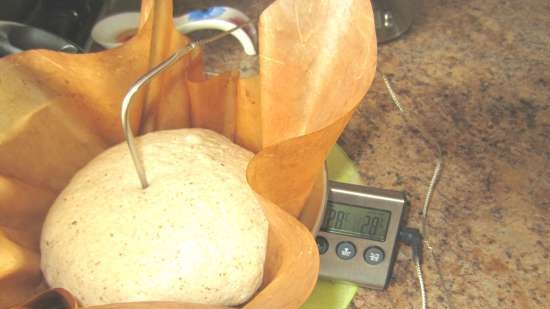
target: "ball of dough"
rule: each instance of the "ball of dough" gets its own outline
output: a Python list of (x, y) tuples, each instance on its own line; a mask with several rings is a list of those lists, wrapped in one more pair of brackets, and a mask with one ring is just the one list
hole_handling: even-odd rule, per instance
[(142, 190), (126, 144), (120, 144), (103, 152), (77, 173), (53, 204), (44, 223), (41, 241), (41, 267), (47, 282), (51, 287), (63, 287), (77, 296), (84, 306), (123, 302), (155, 300), (231, 305), (236, 305), (248, 300), (261, 284), (267, 243), (268, 224), (259, 201), (247, 183), (245, 176), (246, 167), (253, 154), (218, 134), (204, 129), (183, 129), (150, 133), (136, 140), (150, 186)]

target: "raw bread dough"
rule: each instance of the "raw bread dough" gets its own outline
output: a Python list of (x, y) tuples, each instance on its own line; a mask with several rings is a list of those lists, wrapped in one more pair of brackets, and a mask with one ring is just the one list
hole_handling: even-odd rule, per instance
[(230, 305), (236, 305), (248, 300), (261, 284), (267, 243), (268, 224), (259, 201), (245, 179), (246, 167), (253, 154), (218, 134), (204, 129), (182, 129), (150, 133), (136, 140), (150, 186), (142, 190), (125, 142), (109, 149), (98, 156), (77, 173), (52, 206), (44, 223), (41, 242), (41, 267), (50, 287), (62, 287), (73, 293), (85, 306), (132, 301), (158, 300)]

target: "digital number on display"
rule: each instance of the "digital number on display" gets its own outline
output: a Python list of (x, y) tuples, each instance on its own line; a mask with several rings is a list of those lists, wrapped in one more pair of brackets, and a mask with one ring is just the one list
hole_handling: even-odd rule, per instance
[(376, 241), (385, 241), (391, 214), (389, 211), (366, 207), (328, 202), (325, 217), (321, 230), (332, 233), (350, 236), (364, 238)]

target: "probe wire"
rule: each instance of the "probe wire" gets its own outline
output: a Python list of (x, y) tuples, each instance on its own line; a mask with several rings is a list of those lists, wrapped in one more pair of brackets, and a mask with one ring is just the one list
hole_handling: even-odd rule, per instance
[[(427, 223), (429, 206), (432, 198), (435, 187), (438, 182), (443, 166), (443, 154), (440, 145), (433, 139), (421, 128), (413, 125), (421, 134), (422, 137), (430, 144), (435, 146), (436, 154), (436, 164), (425, 197), (421, 215), (422, 219), (422, 223), (421, 232), (423, 236), (425, 245), (429, 249), (435, 264), (439, 279), (441, 281), (445, 294), (447, 302), (447, 307), (451, 309), (453, 308), (450, 296), (450, 293), (445, 283), (439, 263), (439, 260), (435, 253), (433, 248), (427, 238), (428, 238)], [(379, 71), (378, 71), (382, 76), (386, 88), (393, 102), (399, 110), (405, 121), (408, 122), (409, 113), (403, 107), (397, 95), (393, 89), (389, 80), (385, 74)], [(421, 297), (422, 309), (427, 309), (427, 301), (426, 290), (420, 261), (418, 257), (414, 257), (414, 261), (417, 275), (420, 287)]]

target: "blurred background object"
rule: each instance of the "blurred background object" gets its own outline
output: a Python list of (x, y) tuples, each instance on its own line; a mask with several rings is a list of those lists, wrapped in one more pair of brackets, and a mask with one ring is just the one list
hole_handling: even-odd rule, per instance
[[(1, 0), (0, 5), (0, 21), (11, 21), (43, 30), (66, 40), (82, 51), (96, 51), (104, 48), (93, 41), (91, 37), (92, 29), (96, 23), (115, 14), (124, 13), (138, 12), (141, 0)], [(374, 10), (377, 37), (380, 44), (396, 39), (409, 30), (414, 20), (415, 14), (418, 10), (419, 0), (371, 0)], [(179, 17), (188, 12), (199, 9), (204, 9), (215, 6), (227, 6), (239, 10), (252, 19), (257, 18), (262, 10), (272, 2), (264, 0), (246, 1), (224, 0), (203, 0), (199, 1), (181, 0), (174, 0), (174, 16)], [(42, 48), (59, 49), (60, 40), (56, 40), (55, 44), (43, 45), (51, 39), (43, 39), (38, 36), (39, 32), (33, 32), (31, 37), (26, 30), (12, 33), (12, 39), (17, 41), (25, 40), (25, 44), (18, 49)], [(21, 39), (14, 37), (21, 34), (26, 36)], [(240, 45), (234, 47), (240, 50)], [(28, 42), (31, 38), (34, 42)], [(3, 55), (10, 53), (5, 51)]]
[(86, 50), (89, 45), (90, 32), (102, 9), (107, 1), (67, 0), (2, 0), (0, 3), (0, 20), (16, 22), (26, 25), (41, 29), (74, 43), (81, 49)]
[(415, 14), (418, 7), (418, 2), (415, 0), (372, 0), (375, 21), (376, 31), (378, 43), (384, 43), (396, 39), (409, 30), (414, 20)]
[(80, 48), (73, 43), (56, 35), (38, 28), (10, 21), (0, 21), (0, 57), (7, 55), (12, 54), (31, 49), (47, 49), (66, 52), (75, 53), (79, 52)]

